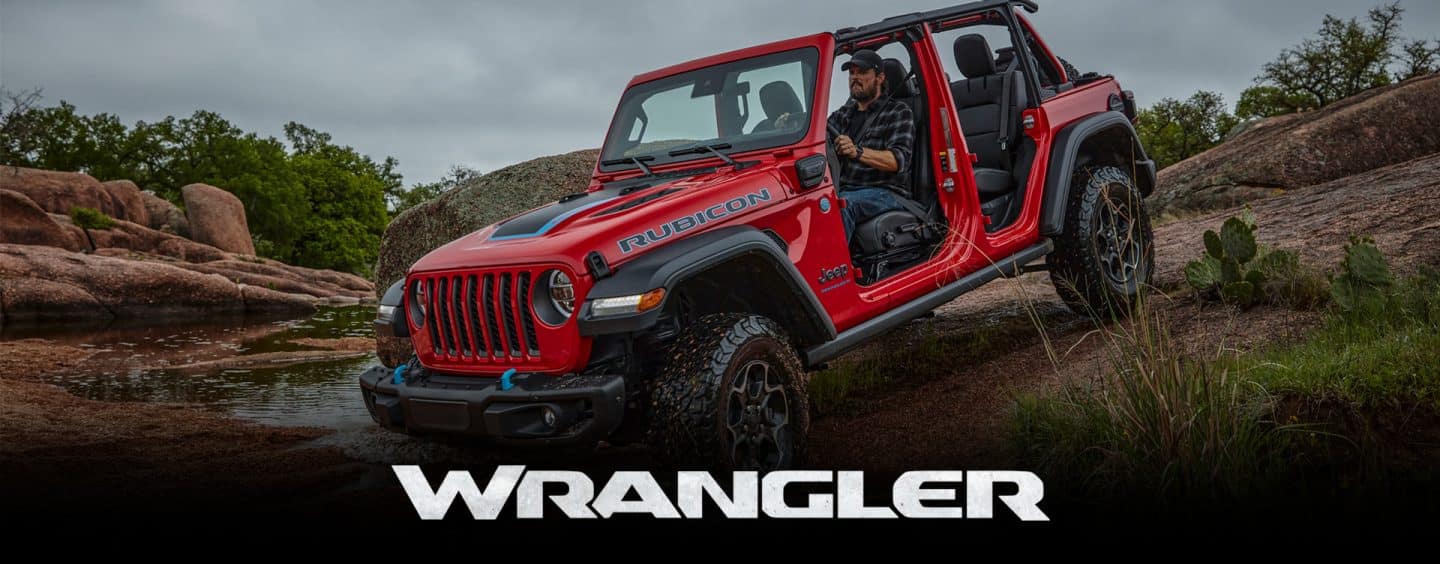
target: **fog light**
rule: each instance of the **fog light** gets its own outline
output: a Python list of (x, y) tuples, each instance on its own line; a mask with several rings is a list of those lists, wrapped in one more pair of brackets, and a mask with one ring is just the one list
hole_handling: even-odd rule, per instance
[(543, 409), (543, 421), (546, 426), (552, 428), (556, 426), (557, 417), (554, 411), (551, 408), (547, 407)]

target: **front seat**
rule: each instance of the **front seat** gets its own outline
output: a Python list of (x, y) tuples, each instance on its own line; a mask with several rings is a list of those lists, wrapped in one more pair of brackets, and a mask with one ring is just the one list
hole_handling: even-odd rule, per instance
[(958, 36), (953, 45), (956, 64), (966, 78), (951, 83), (951, 90), (969, 151), (977, 155), (974, 171), (983, 214), (994, 217), (1003, 211), (1015, 186), (1011, 150), (1019, 141), (1017, 100), (1024, 99), (1024, 83), (1018, 69), (999, 72), (987, 41), (981, 34)]
[(908, 209), (883, 213), (858, 225), (852, 239), (852, 251), (861, 256), (870, 256), (915, 246), (934, 238), (939, 234), (931, 225), (939, 211), (935, 201), (933, 183), (929, 189), (930, 197), (926, 198), (926, 183), (930, 177), (927, 146), (925, 139), (929, 129), (925, 117), (923, 103), (903, 64), (898, 59), (888, 58), (883, 61), (886, 84), (886, 95), (896, 102), (903, 103), (911, 109), (916, 131), (908, 170), (901, 175), (911, 195), (909, 199), (896, 195)]
[(766, 119), (761, 121), (752, 129), (751, 133), (770, 131), (774, 129), (774, 120), (784, 113), (793, 114), (788, 123), (803, 124), (804, 111), (801, 101), (789, 83), (782, 81), (775, 81), (767, 84), (760, 89), (759, 95), (762, 109), (765, 113)]

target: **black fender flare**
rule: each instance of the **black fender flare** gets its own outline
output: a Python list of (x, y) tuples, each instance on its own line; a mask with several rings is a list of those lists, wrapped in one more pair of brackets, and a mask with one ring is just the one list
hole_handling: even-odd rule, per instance
[(666, 300), (670, 299), (671, 291), (686, 280), (729, 261), (749, 255), (757, 256), (773, 265), (792, 295), (788, 297), (801, 314), (805, 331), (825, 340), (833, 339), (837, 333), (832, 320), (779, 243), (771, 236), (753, 227), (743, 225), (724, 227), (672, 243), (617, 267), (613, 275), (597, 281), (587, 294), (586, 299), (576, 318), (581, 335), (592, 336), (642, 331), (653, 327), (659, 319), (665, 305), (639, 314), (598, 318), (590, 310), (594, 299), (635, 295), (662, 287), (667, 290)]
[(1149, 159), (1130, 120), (1118, 110), (1097, 113), (1075, 121), (1060, 131), (1052, 142), (1040, 215), (1040, 232), (1042, 236), (1055, 236), (1063, 233), (1065, 216), (1069, 198), (1070, 180), (1079, 163), (1081, 147), (1089, 140), (1099, 135), (1114, 135), (1127, 136), (1132, 144), (1134, 155), (1135, 181), (1143, 196), (1148, 196), (1154, 189), (1156, 181), (1156, 168), (1153, 160)]
[(392, 308), (388, 320), (382, 313), (378, 313), (375, 322), (375, 330), (378, 336), (391, 337), (409, 337), (409, 329), (407, 321), (407, 308), (403, 305), (405, 277), (391, 285), (380, 299), (378, 304), (381, 308), (388, 307)]

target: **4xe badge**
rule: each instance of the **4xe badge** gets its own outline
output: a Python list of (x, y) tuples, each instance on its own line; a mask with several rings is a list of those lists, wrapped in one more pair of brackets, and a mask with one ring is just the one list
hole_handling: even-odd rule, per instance
[(849, 265), (842, 265), (832, 268), (823, 268), (817, 282), (822, 285), (835, 280), (846, 278), (849, 272)]

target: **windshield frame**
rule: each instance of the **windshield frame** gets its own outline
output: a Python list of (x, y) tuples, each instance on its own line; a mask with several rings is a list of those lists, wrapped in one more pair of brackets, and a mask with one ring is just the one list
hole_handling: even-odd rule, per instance
[[(814, 45), (803, 45), (792, 48), (723, 61), (646, 81), (631, 84), (622, 96), (600, 152), (598, 162), (639, 157), (654, 157), (644, 162), (650, 167), (663, 167), (674, 163), (717, 158), (713, 153), (706, 152), (674, 156), (669, 155), (669, 150), (725, 143), (732, 145), (725, 153), (734, 154), (793, 145), (810, 137), (814, 127), (817, 95), (827, 86), (820, 75), (828, 73), (820, 48)], [(805, 123), (791, 134), (761, 136), (754, 139), (741, 139), (721, 137), (695, 140), (692, 144), (660, 148), (650, 152), (627, 155), (622, 153), (616, 141), (625, 139), (636, 118), (636, 113), (625, 110), (636, 99), (695, 82), (706, 73), (715, 73), (718, 67), (737, 66), (761, 68), (772, 62), (776, 64), (800, 62), (808, 77), (802, 77), (806, 91), (797, 94), (808, 102), (809, 114)], [(638, 170), (633, 161), (607, 165), (597, 163), (598, 171), (608, 173)], [(751, 113), (763, 111), (757, 102), (750, 109)], [(757, 93), (761, 85), (750, 85), (751, 91)]]

